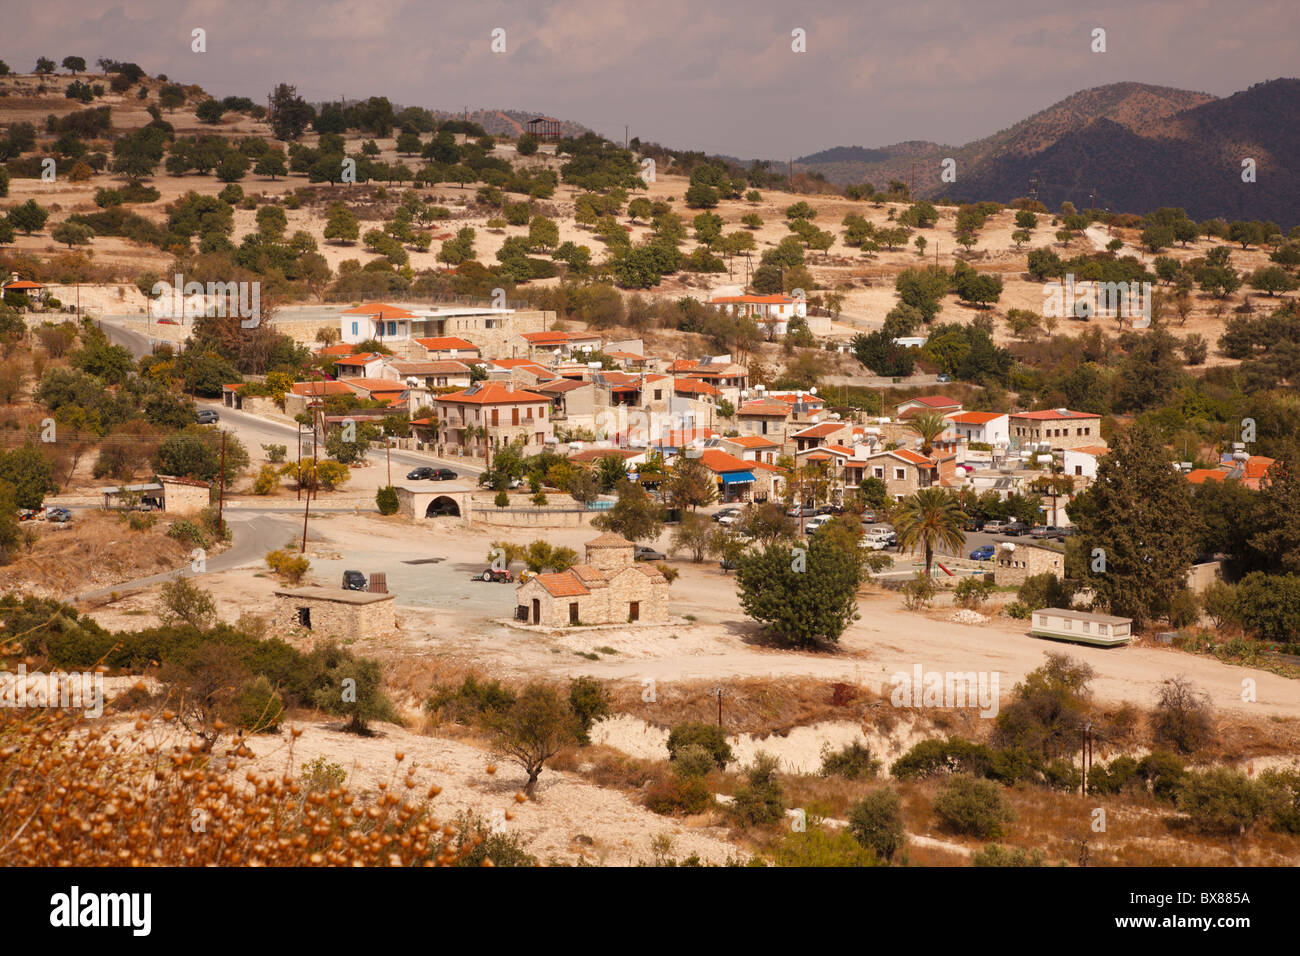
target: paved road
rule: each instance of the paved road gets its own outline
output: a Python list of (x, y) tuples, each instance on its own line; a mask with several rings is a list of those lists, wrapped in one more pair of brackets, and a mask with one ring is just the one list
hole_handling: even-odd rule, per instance
[[(259, 515), (244, 516), (227, 513), (226, 517), (232, 533), (232, 545), (225, 551), (206, 559), (206, 572), (215, 572), (262, 562), (267, 552), (281, 546), (301, 532), (301, 523), (284, 518), (275, 518)], [(72, 596), (73, 602), (106, 597), (115, 592), (120, 593), (153, 585), (182, 576), (197, 576), (188, 563), (182, 568), (116, 584), (109, 587), (85, 591)]]
[(100, 319), (99, 325), (111, 343), (125, 346), (136, 359), (152, 353), (152, 341), (146, 336), (140, 333), (132, 331), (114, 321), (115, 316), (105, 316)]

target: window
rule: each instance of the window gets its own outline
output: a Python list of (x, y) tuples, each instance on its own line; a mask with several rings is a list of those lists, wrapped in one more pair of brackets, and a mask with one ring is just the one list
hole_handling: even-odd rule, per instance
[(1082, 621), (1082, 630), (1084, 634), (1090, 633), (1090, 622), (1086, 621)]
[(534, 411), (532, 406), (528, 406), (526, 410), (526, 419), (531, 420), (534, 416)]
[(899, 481), (906, 480), (906, 468), (896, 467), (894, 470), (894, 478)]
[(387, 326), (388, 330), (388, 335), (392, 336), (396, 335), (397, 331), (397, 323), (394, 321), (390, 321)]
[(877, 479), (884, 480), (884, 467), (873, 467), (873, 476)]
[(355, 336), (359, 334), (359, 323), (354, 321), (351, 325), (351, 334)]
[(654, 400), (662, 400), (662, 389), (656, 389), (654, 393)]
[(1074, 475), (1082, 475), (1082, 465), (1074, 465)]

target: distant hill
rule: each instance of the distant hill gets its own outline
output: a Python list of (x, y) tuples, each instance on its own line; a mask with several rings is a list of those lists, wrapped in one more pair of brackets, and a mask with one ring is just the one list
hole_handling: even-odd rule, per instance
[[(1095, 188), (1100, 202), (1116, 210), (1142, 212), (1164, 205), (1182, 206), (1198, 220), (1211, 217), (1271, 219), (1286, 227), (1300, 223), (1300, 177), (1290, 159), (1300, 146), (1300, 79), (1282, 79), (1262, 83), (1222, 100), (1208, 94), (1135, 83), (1121, 83), (1082, 91), (1002, 131), (956, 148), (920, 141), (879, 148), (839, 147), (796, 160), (796, 166), (842, 184), (869, 181), (881, 188), (891, 179), (909, 180), (915, 162), (917, 195), (1006, 201), (1026, 194), (1030, 177), (1037, 172), (1039, 198), (1053, 208), (1066, 198), (1082, 206)], [(956, 187), (939, 182), (939, 159), (949, 156), (957, 160)], [(1255, 158), (1258, 169), (1257, 183), (1241, 183), (1241, 158)]]

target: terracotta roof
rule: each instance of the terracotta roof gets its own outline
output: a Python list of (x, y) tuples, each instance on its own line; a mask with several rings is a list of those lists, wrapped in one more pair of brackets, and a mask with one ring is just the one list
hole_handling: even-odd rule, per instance
[(853, 449), (847, 446), (832, 443), (823, 446), (821, 450), (840, 455), (853, 456)]
[(985, 425), (1005, 415), (1005, 413), (991, 412), (962, 411), (947, 416), (948, 420), (956, 424)]
[(824, 400), (815, 395), (808, 393), (799, 392), (793, 393), (773, 393), (769, 392), (769, 397), (776, 400), (789, 404), (813, 404), (825, 406)]
[(389, 380), (369, 378), (341, 378), (337, 381), (350, 387), (373, 393), (399, 393), (407, 391), (407, 386), (402, 383)]
[(591, 592), (576, 575), (567, 571), (556, 573), (544, 573), (536, 575), (529, 580), (537, 582), (553, 596), (559, 597), (587, 595)]
[(348, 386), (338, 381), (322, 381), (318, 382), (297, 382), (292, 385), (291, 390), (293, 394), (303, 396), (337, 395), (350, 393)]
[(1228, 476), (1226, 472), (1216, 469), (1193, 469), (1187, 473), (1186, 477), (1189, 482), (1193, 484), (1203, 484), (1207, 481), (1217, 481), (1221, 482), (1227, 479)]
[(472, 343), (461, 338), (449, 336), (422, 338), (413, 340), (418, 344), (431, 351), (452, 350), (471, 350), (478, 351), (478, 347)]
[(46, 288), (43, 284), (28, 280), (18, 280), (3, 286), (4, 290), (18, 290), (41, 289)]
[(468, 375), (470, 370), (468, 366), (455, 360), (433, 360), (431, 361), (411, 361), (391, 362), (387, 364), (401, 375), (459, 374)]
[(784, 418), (789, 415), (790, 409), (785, 406), (759, 401), (744, 403), (738, 411), (737, 415), (751, 415), (765, 417), (779, 417)]
[(472, 386), (468, 389), (440, 396), (434, 400), (439, 403), (460, 404), (516, 404), (532, 402), (550, 402), (549, 397), (530, 391), (518, 388), (510, 389), (504, 384), (496, 382), (487, 382)]
[(630, 458), (643, 453), (639, 450), (615, 448), (598, 448), (596, 449), (588, 449), (569, 455), (567, 460), (582, 462), (597, 461), (606, 457)]
[(779, 443), (763, 436), (734, 436), (725, 438), (722, 440), (745, 448), (774, 447), (779, 447)]
[(1256, 479), (1264, 477), (1267, 473), (1269, 468), (1275, 463), (1275, 459), (1270, 458), (1263, 456), (1252, 456), (1245, 464), (1243, 471), (1246, 478), (1251, 479)]
[(516, 358), (510, 359), (496, 359), (492, 360), (492, 364), (500, 368), (509, 369), (524, 368), (530, 371), (549, 376), (553, 374), (549, 369), (532, 359)]
[(361, 315), (383, 319), (416, 318), (414, 314), (402, 308), (382, 303), (363, 303), (363, 304), (344, 311), (343, 315)]
[(880, 452), (869, 457), (874, 458), (885, 456), (893, 456), (911, 464), (927, 466), (933, 466), (937, 463), (934, 460), (907, 449), (898, 448)]
[(813, 461), (822, 461), (831, 460), (834, 456), (826, 453), (819, 449), (804, 454), (804, 460)]
[(846, 423), (842, 422), (827, 422), (810, 426), (794, 433), (791, 437), (820, 438), (826, 437), (839, 431), (846, 427)]
[(566, 379), (557, 379), (557, 380), (541, 383), (533, 387), (537, 391), (551, 393), (565, 393), (573, 390), (591, 385), (591, 381), (586, 381)]
[(356, 351), (353, 345), (341, 343), (317, 349), (314, 354), (321, 356), (333, 356), (346, 357), (351, 356)]
[(1099, 414), (1076, 412), (1065, 409), (1054, 409), (1030, 412), (1021, 412), (1011, 413), (1011, 417), (1022, 419), (1043, 421), (1048, 420), (1089, 419), (1100, 418)]
[(690, 378), (684, 378), (675, 380), (674, 387), (675, 391), (679, 393), (683, 392), (704, 394), (714, 396), (718, 396), (722, 394), (716, 387), (706, 382)]
[(346, 366), (360, 366), (368, 364), (384, 359), (384, 354), (371, 352), (373, 353), (360, 353), (347, 356), (336, 361), (336, 367), (341, 365)]
[(1070, 451), (1097, 456), (1108, 454), (1110, 449), (1104, 445), (1089, 445), (1087, 446), (1078, 446)]
[(612, 532), (607, 532), (585, 543), (585, 547), (608, 548), (615, 547), (626, 548), (630, 548), (634, 546), (632, 542), (622, 536)]
[(708, 449), (702, 452), (700, 459), (710, 470), (716, 473), (725, 473), (750, 470), (753, 462), (744, 460), (725, 452), (715, 449)]
[(938, 395), (920, 396), (908, 399), (899, 403), (900, 406), (914, 402), (918, 402), (933, 408), (960, 407), (962, 403), (958, 400), (952, 399), (946, 396)]

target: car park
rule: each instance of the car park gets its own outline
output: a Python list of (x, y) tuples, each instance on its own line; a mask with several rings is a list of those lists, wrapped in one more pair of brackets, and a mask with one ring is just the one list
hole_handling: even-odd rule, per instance
[(647, 546), (637, 545), (634, 550), (634, 560), (639, 561), (663, 561), (667, 559), (664, 553)]
[(342, 587), (344, 590), (361, 591), (365, 591), (368, 585), (366, 577), (362, 572), (355, 570), (344, 570), (342, 577)]
[(984, 561), (991, 560), (995, 553), (995, 547), (992, 544), (984, 545), (971, 551), (969, 555), (969, 560)]
[(434, 468), (426, 466), (422, 466), (414, 469), (406, 474), (407, 480), (424, 480), (432, 478), (435, 470)]

